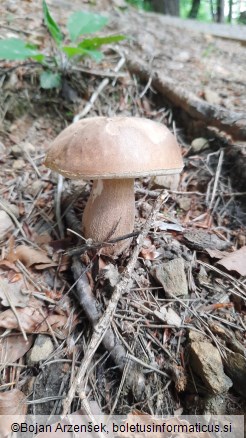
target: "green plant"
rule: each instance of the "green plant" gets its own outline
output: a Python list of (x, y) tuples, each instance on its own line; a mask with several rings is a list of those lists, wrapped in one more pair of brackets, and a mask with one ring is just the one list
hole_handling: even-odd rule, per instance
[(68, 68), (72, 60), (79, 61), (85, 56), (89, 56), (98, 62), (102, 59), (103, 55), (99, 49), (103, 45), (120, 41), (126, 38), (122, 35), (114, 35), (99, 37), (85, 38), (81, 41), (82, 36), (94, 33), (102, 29), (107, 24), (108, 19), (102, 15), (81, 11), (75, 12), (68, 18), (67, 29), (70, 41), (70, 44), (65, 44), (65, 38), (60, 28), (51, 15), (45, 0), (42, 0), (44, 23), (56, 45), (51, 54), (45, 55), (39, 51), (37, 46), (28, 43), (20, 39), (14, 38), (4, 39), (0, 40), (0, 59), (22, 61), (27, 59), (31, 59), (39, 63), (43, 66), (43, 71), (40, 76), (40, 83), (41, 87), (47, 89), (60, 87), (63, 71)]

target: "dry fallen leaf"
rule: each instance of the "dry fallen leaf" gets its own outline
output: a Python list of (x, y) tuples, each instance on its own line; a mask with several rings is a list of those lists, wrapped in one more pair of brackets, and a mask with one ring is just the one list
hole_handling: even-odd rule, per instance
[(6, 307), (10, 307), (11, 304), (16, 307), (25, 307), (27, 304), (29, 300), (29, 294), (24, 283), (22, 279), (20, 281), (14, 282), (9, 282), (5, 279), (0, 279), (0, 300), (2, 305)]
[(146, 238), (144, 241), (143, 246), (140, 253), (143, 258), (147, 260), (153, 260), (159, 256), (160, 254), (160, 252), (156, 250), (156, 249), (155, 245), (153, 245), (150, 239)]
[(33, 342), (33, 338), (32, 336), (28, 336), (28, 341), (25, 341), (22, 335), (16, 335), (12, 336), (8, 336), (0, 339), (0, 365), (6, 365), (9, 363), (13, 363), (25, 355), (25, 354), (31, 347)]
[[(20, 324), (26, 333), (50, 333), (49, 325), (56, 335), (58, 337), (62, 338), (67, 335), (68, 329), (66, 326), (67, 320), (67, 316), (55, 313), (49, 313), (46, 307), (42, 306), (41, 302), (33, 298), (31, 298), (28, 305), (24, 308), (16, 308), (16, 312), (18, 316)], [(12, 308), (0, 313), (0, 327), (8, 329), (20, 330), (18, 322), (12, 310)]]
[(16, 271), (14, 272), (19, 272), (19, 270), (15, 265), (15, 264), (5, 259), (0, 261), (0, 266), (2, 269), (11, 270)]
[(25, 418), (27, 411), (27, 405), (25, 402), (26, 395), (23, 392), (17, 389), (14, 389), (9, 391), (0, 393), (0, 414), (1, 418), (0, 427), (0, 437), (6, 438), (11, 435), (11, 426), (14, 421), (15, 423), (15, 416), (17, 415), (22, 417), (18, 417), (18, 422), (23, 422)]
[(44, 251), (38, 250), (31, 248), (26, 245), (20, 245), (12, 252), (8, 255), (8, 260), (12, 262), (18, 260), (19, 260), (27, 267), (33, 266), (33, 265), (38, 269), (45, 269), (49, 267), (56, 266), (57, 266), (57, 263), (55, 263), (48, 257)]
[(221, 258), (225, 257), (230, 254), (229, 252), (225, 251), (221, 251), (216, 249), (212, 249), (206, 248), (205, 250), (209, 255), (212, 258), (219, 259), (223, 259)]
[(153, 228), (158, 229), (161, 231), (176, 231), (181, 232), (185, 229), (178, 223), (169, 223), (159, 220), (153, 222)]
[(246, 276), (246, 246), (244, 246), (238, 250), (235, 251), (224, 257), (219, 261), (217, 263), (225, 268), (229, 271), (234, 271), (238, 273), (243, 276)]
[(0, 211), (0, 241), (1, 241), (7, 237), (8, 233), (14, 229), (14, 225), (11, 219), (7, 213), (5, 211), (1, 210)]
[(169, 325), (173, 325), (180, 328), (182, 321), (180, 317), (172, 308), (168, 308), (168, 309), (164, 306), (162, 306), (159, 310), (155, 310), (154, 313), (158, 318)]

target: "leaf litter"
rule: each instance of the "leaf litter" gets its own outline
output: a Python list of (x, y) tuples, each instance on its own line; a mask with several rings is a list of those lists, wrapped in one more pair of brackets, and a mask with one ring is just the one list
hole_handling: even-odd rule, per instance
[(25, 285), (23, 280), (21, 280), (14, 282), (8, 282), (7, 280), (3, 279), (3, 281), (0, 277), (0, 296), (1, 304), (5, 307), (9, 307), (10, 305), (10, 300), (14, 306), (21, 307), (26, 307), (27, 304), (29, 300), (29, 294), (28, 290), (25, 289)]
[(238, 249), (238, 250), (228, 254), (224, 257), (219, 260), (221, 261), (217, 262), (217, 263), (225, 268), (229, 271), (233, 271), (238, 273), (238, 274), (242, 276), (246, 276), (246, 246), (241, 247), (243, 248)]
[(53, 262), (52, 261), (47, 255), (44, 251), (39, 250), (29, 247), (26, 245), (20, 245), (12, 252), (8, 254), (8, 259), (11, 263), (17, 260), (21, 261), (28, 269), (30, 266), (34, 266), (37, 269), (45, 269), (51, 267), (57, 266), (57, 264)]
[(4, 338), (0, 339), (0, 360), (1, 368), (9, 365), (7, 364), (17, 362), (17, 360), (23, 357), (30, 349), (33, 343), (33, 336), (29, 336), (27, 341), (24, 340), (22, 335), (16, 334), (12, 336), (10, 335)]
[[(121, 296), (104, 343), (94, 354), (88, 369), (88, 384), (86, 395), (90, 403), (97, 400), (101, 411), (127, 414), (137, 407), (138, 412), (165, 415), (170, 412), (192, 413), (197, 406), (197, 396), (201, 403), (200, 412), (206, 411), (206, 395), (210, 388), (200, 388), (202, 371), (188, 361), (191, 333), (201, 335), (200, 343), (209, 342), (218, 350), (226, 370), (226, 350), (242, 355), (245, 331), (245, 225), (243, 213), (226, 174), (218, 174), (219, 150), (212, 149), (213, 143), (196, 155), (189, 155), (190, 144), (195, 137), (175, 129), (176, 123), (183, 127), (180, 119), (175, 120), (171, 108), (156, 103), (152, 91), (141, 94), (145, 85), (123, 68), (124, 76), (111, 78), (104, 92), (97, 94), (86, 115), (136, 115), (162, 122), (176, 132), (185, 157), (185, 168), (177, 187), (168, 188), (169, 198), (161, 209), (143, 245), (134, 269), (130, 293)], [(113, 72), (121, 54), (110, 48), (99, 68), (88, 59), (83, 66), (89, 73), (73, 72), (69, 84), (80, 97), (74, 101), (64, 101), (58, 93), (48, 95), (38, 89), (35, 75), (29, 66), (17, 66), (12, 62), (2, 66), (4, 70), (12, 68), (3, 81), (3, 99), (0, 106), (5, 134), (1, 131), (2, 150), (0, 171), (1, 215), (8, 221), (3, 229), (4, 239), (1, 244), (0, 278), (1, 282), (0, 323), (1, 384), (5, 392), (0, 393), (5, 398), (17, 397), (20, 387), (28, 395), (24, 385), (28, 383), (33, 389), (28, 408), (31, 414), (36, 399), (42, 399), (45, 403), (35, 404), (40, 413), (44, 412), (44, 405), (58, 413), (62, 412), (62, 400), (68, 392), (90, 343), (93, 327), (105, 310), (134, 246), (116, 261), (99, 254), (94, 261), (86, 251), (75, 260), (73, 255), (64, 256), (70, 245), (82, 244), (68, 237), (64, 220), (65, 240), (60, 234), (55, 213), (57, 177), (41, 164), (48, 145), (67, 123), (69, 113), (76, 114), (82, 112), (103, 80), (102, 76), (90, 74), (95, 69), (103, 74), (105, 70)], [(56, 348), (51, 359), (40, 364), (38, 377), (27, 365), (16, 375), (15, 390), (9, 389), (14, 362), (27, 364), (26, 354), (38, 333), (44, 333), (52, 337)], [(189, 293), (186, 297), (167, 295), (161, 282), (154, 278), (153, 273), (169, 262), (182, 258), (182, 275), (186, 277)], [(150, 177), (136, 182), (136, 232), (140, 230), (161, 190)], [(63, 191), (79, 221), (89, 192), (89, 183), (64, 181)], [(224, 396), (224, 409), (226, 413), (238, 413), (239, 393), (233, 388)], [(30, 29), (35, 38), (46, 39), (41, 23), (41, 10), (31, 14)], [(54, 385), (48, 400), (44, 391), (38, 390), (49, 374)], [(71, 378), (68, 382), (63, 372), (58, 376), (57, 369), (59, 361), (65, 361), (62, 367)], [(228, 254), (217, 263), (213, 251), (224, 251)], [(75, 278), (75, 262), (80, 266), (80, 274)], [(12, 301), (12, 308), (2, 289), (6, 289)], [(31, 6), (26, 1), (22, 13)], [(18, 281), (12, 281), (15, 275), (22, 276)], [(132, 373), (133, 383), (125, 378)], [(23, 142), (34, 148), (23, 148)], [(12, 148), (21, 145), (18, 152)], [(12, 343), (16, 338), (16, 349)]]

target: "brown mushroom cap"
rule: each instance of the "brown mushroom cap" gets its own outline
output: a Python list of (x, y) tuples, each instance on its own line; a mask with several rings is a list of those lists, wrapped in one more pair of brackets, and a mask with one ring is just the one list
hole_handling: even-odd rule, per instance
[(69, 126), (59, 134), (51, 145), (46, 157), (45, 165), (66, 177), (73, 179), (115, 179), (179, 173), (183, 169), (183, 164), (180, 149), (175, 138), (165, 125), (146, 119), (134, 117), (94, 117), (81, 120)]

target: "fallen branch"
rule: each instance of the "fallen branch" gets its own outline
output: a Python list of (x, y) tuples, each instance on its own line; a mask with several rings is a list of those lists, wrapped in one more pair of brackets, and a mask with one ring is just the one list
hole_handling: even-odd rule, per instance
[[(85, 272), (86, 268), (80, 261), (77, 257), (73, 257), (72, 270), (75, 281), (79, 278), (79, 280), (76, 285), (77, 292), (76, 296), (78, 299), (80, 304), (85, 312), (88, 319), (91, 323), (94, 329), (97, 324), (102, 316), (102, 312), (99, 311), (97, 307), (97, 302), (92, 292), (87, 276)], [(112, 357), (121, 370), (125, 367), (125, 359), (126, 353), (124, 348), (120, 342), (116, 340), (113, 332), (111, 328), (108, 328), (102, 341), (102, 343), (106, 349), (110, 352)]]
[(90, 243), (90, 242), (89, 238), (84, 245), (79, 245), (66, 251), (65, 254), (71, 256), (80, 255), (84, 252), (90, 250), (98, 250), (104, 247), (108, 247), (117, 242), (134, 237), (136, 237), (140, 234), (139, 233), (138, 231), (131, 233), (121, 236), (117, 238), (111, 239), (106, 242), (94, 243)]

